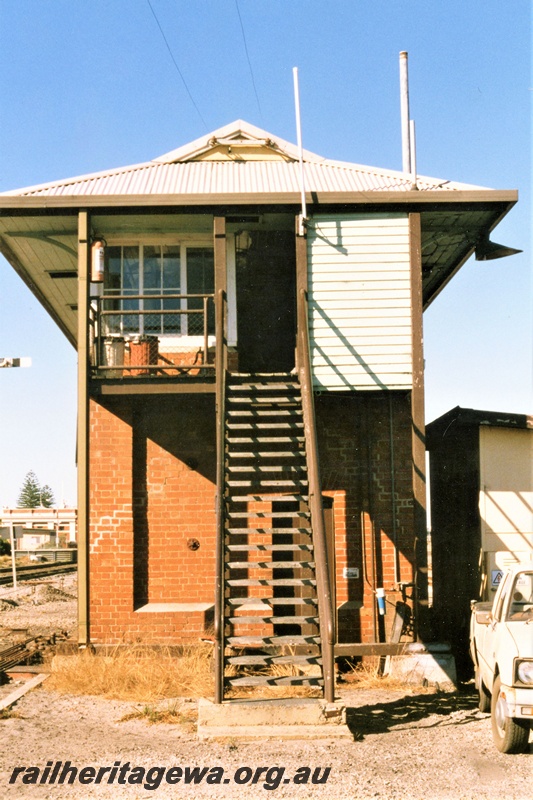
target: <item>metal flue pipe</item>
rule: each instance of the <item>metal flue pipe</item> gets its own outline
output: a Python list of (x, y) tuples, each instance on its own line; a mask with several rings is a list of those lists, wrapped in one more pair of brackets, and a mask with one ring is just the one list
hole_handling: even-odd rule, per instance
[(293, 71), (294, 95), (298, 150), (299, 152), (299, 170), (300, 184), (301, 200), (300, 235), (304, 236), (304, 223), (307, 217), (307, 213), (305, 189), (302, 137), (301, 126), (300, 101), (299, 92), (298, 68), (294, 66)]
[(411, 174), (411, 160), (410, 127), (409, 96), (408, 71), (408, 55), (407, 51), (401, 51), (399, 55), (400, 61), (400, 82), (401, 116), (402, 146), (402, 166), (403, 172), (409, 175)]

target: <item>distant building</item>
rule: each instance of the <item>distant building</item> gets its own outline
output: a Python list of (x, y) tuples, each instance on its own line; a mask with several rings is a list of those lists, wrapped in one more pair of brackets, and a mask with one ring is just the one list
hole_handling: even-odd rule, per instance
[(47, 544), (51, 546), (66, 546), (77, 541), (77, 508), (47, 508), (39, 507), (37, 508), (3, 508), (0, 512), (0, 526), (2, 530), (2, 538), (9, 539), (10, 524), (14, 526), (16, 549), (34, 549)]
[(471, 599), (489, 599), (494, 596), (502, 570), (510, 563), (533, 559), (533, 417), (520, 414), (490, 412), (456, 407), (426, 426), (426, 437), (430, 466), (433, 581), (433, 607), (439, 635), (466, 652)]

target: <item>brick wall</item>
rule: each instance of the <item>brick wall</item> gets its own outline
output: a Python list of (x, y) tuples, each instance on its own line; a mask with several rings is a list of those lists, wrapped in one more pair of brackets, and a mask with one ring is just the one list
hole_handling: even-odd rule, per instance
[(145, 399), (134, 398), (101, 404), (91, 401), (90, 488), (90, 600), (91, 638), (93, 642), (128, 642), (137, 641), (171, 643), (181, 640), (195, 640), (212, 625), (212, 611), (206, 610), (151, 612), (149, 605), (175, 603), (212, 605), (214, 598), (215, 541), (215, 421), (214, 400), (207, 396), (196, 396), (192, 404), (181, 397)]
[[(131, 642), (176, 643), (196, 640), (211, 627), (214, 597), (215, 545), (215, 411), (212, 395), (115, 399), (91, 403), (90, 474), (90, 629), (92, 642)], [(324, 493), (331, 498), (331, 508), (326, 513), (330, 535), (334, 537), (338, 641), (372, 641), (389, 635), (396, 601), (402, 598), (395, 590), (394, 544), (396, 540), (399, 581), (413, 580), (413, 522), (410, 399), (407, 393), (372, 393), (347, 395), (323, 395), (317, 398), (320, 462)], [(385, 620), (376, 617), (373, 586), (384, 586), (389, 603)], [(151, 606), (167, 604), (197, 604), (197, 610), (150, 611)], [(344, 569), (358, 568), (359, 578), (346, 578)], [(394, 467), (394, 505), (393, 500), (392, 463)]]
[[(316, 409), (319, 438), (320, 467), (324, 493), (333, 499), (333, 532), (335, 543), (336, 603), (338, 610), (338, 640), (346, 642), (384, 640), (389, 638), (394, 615), (395, 603), (402, 599), (395, 586), (395, 579), (410, 582), (414, 579), (414, 530), (412, 476), (410, 398), (408, 393), (325, 394), (317, 398)], [(384, 620), (377, 615), (373, 587), (385, 587), (387, 599), (387, 612)], [(344, 570), (352, 568), (359, 571), (358, 578), (347, 578)], [(395, 576), (395, 550), (397, 563)]]

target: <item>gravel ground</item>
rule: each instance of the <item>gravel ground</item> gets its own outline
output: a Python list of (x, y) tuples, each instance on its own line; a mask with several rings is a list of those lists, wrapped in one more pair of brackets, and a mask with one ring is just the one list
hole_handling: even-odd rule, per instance
[[(0, 797), (31, 798), (135, 798), (155, 796), (161, 798), (254, 798), (272, 795), (282, 798), (326, 798), (334, 800), (405, 800), (433, 800), (531, 800), (533, 793), (533, 743), (526, 754), (507, 756), (498, 753), (492, 745), (489, 718), (479, 712), (472, 686), (453, 694), (430, 694), (418, 690), (402, 691), (371, 690), (342, 687), (339, 692), (345, 703), (354, 740), (279, 741), (243, 742), (238, 741), (198, 742), (192, 723), (151, 725), (142, 720), (119, 721), (135, 708), (133, 704), (92, 697), (66, 696), (47, 690), (45, 684), (24, 696), (13, 709), (15, 715), (0, 720), (0, 787)], [(224, 768), (224, 776), (212, 770), (211, 779), (220, 778), (221, 783), (186, 785), (183, 781), (171, 786), (164, 780), (155, 788), (158, 772), (144, 775), (144, 784), (117, 783), (107, 784), (108, 771), (100, 784), (40, 785), (7, 782), (15, 767), (38, 767), (42, 771), (48, 762), (70, 761), (76, 768), (125, 766), (129, 762), (130, 770), (122, 775), (141, 778), (141, 771), (132, 772), (134, 767)], [(28, 627), (31, 631), (72, 627), (75, 604), (55, 601), (38, 606), (28, 602), (0, 613), (0, 622), (5, 634), (10, 627)], [(291, 780), (300, 767), (331, 769), (326, 783), (297, 785)], [(255, 786), (249, 781), (237, 785), (232, 777), (242, 767), (285, 768), (282, 777), (279, 770), (264, 771)], [(194, 716), (194, 702), (179, 701), (185, 716)], [(237, 773), (244, 781), (248, 774), (245, 769)]]

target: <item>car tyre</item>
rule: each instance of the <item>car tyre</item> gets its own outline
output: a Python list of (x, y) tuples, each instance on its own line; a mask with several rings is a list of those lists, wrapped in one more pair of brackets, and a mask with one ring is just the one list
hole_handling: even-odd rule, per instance
[(508, 754), (515, 753), (522, 753), (527, 749), (528, 743), (530, 726), (529, 721), (520, 719), (513, 719), (505, 716), (504, 700), (501, 696), (501, 681), (499, 675), (495, 680), (493, 688), (491, 704), (491, 722), (493, 739), (496, 747), (500, 752)]
[(478, 707), (482, 713), (490, 713), (491, 709), (491, 695), (483, 681), (478, 667), (475, 667), (475, 683), (479, 693)]

